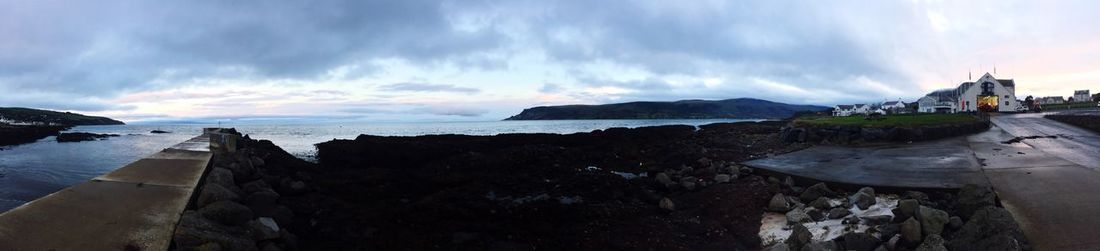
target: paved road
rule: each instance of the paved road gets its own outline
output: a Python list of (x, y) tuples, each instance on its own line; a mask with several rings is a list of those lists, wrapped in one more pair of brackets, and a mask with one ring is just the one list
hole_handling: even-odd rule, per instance
[[(1083, 129), (1042, 118), (1041, 114), (998, 115), (992, 118), (996, 127), (988, 132), (970, 137), (971, 146), (976, 156), (982, 163), (986, 174), (1005, 207), (1015, 216), (1036, 250), (1100, 250), (1100, 214), (1100, 159), (1100, 135)], [(1024, 139), (1021, 143), (1005, 144), (999, 142), (1015, 137), (1026, 137), (1031, 136), (1057, 136), (1053, 138)]]

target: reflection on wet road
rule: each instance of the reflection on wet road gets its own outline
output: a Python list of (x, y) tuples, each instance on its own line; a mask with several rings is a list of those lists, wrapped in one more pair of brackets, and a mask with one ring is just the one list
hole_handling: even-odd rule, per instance
[[(1047, 153), (1095, 170), (1100, 170), (1100, 136), (1096, 133), (1074, 126), (1043, 118), (1043, 114), (1017, 114), (997, 116), (992, 119), (994, 124), (1011, 134), (1018, 137), (1043, 136), (1031, 139), (1026, 139), (1021, 142)], [(1100, 110), (1081, 110), (1064, 112), (1076, 114), (1094, 113), (1100, 116)]]

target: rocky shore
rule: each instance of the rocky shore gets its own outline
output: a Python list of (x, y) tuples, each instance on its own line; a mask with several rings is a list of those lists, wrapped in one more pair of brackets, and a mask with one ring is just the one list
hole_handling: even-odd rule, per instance
[(997, 203), (994, 192), (987, 187), (967, 186), (955, 193), (938, 191), (908, 191), (898, 194), (878, 194), (873, 188), (865, 187), (853, 192), (830, 189), (826, 184), (820, 183), (804, 188), (798, 186), (789, 178), (782, 181), (772, 178), (770, 182), (783, 184), (782, 192), (774, 195), (769, 202), (767, 209), (770, 213), (766, 217), (760, 235), (769, 246), (766, 250), (784, 251), (791, 250), (857, 250), (864, 251), (887, 250), (891, 251), (908, 250), (1031, 250), (1028, 242), (1011, 214)]
[(57, 135), (56, 140), (58, 142), (71, 142), (92, 141), (104, 139), (111, 137), (116, 137), (120, 135), (114, 134), (102, 134), (79, 132), (75, 132), (73, 133), (61, 133)]
[(20, 144), (31, 143), (43, 138), (50, 136), (55, 136), (59, 134), (59, 132), (69, 129), (69, 126), (47, 125), (12, 125), (0, 123), (0, 146), (16, 145)]
[(825, 250), (989, 250), (1028, 250), (1028, 245), (1008, 212), (998, 206), (989, 188), (971, 187), (958, 192), (911, 191), (888, 194), (869, 188), (847, 191), (824, 184), (796, 184), (793, 179), (769, 177), (737, 163), (801, 149), (807, 145), (782, 143), (778, 133), (784, 122), (711, 124), (699, 127), (667, 126), (630, 129), (617, 128), (577, 134), (507, 134), (495, 136), (438, 135), (411, 137), (360, 136), (353, 140), (335, 140), (318, 144), (318, 164), (301, 161), (267, 141), (243, 138), (236, 153), (217, 155), (192, 208), (184, 214), (175, 235), (175, 249), (270, 250), (415, 250), (438, 249), (469, 250)]

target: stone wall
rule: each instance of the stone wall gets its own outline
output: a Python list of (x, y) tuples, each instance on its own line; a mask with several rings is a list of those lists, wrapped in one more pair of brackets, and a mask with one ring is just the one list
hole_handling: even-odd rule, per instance
[(1076, 126), (1097, 132), (1100, 132), (1100, 116), (1076, 115), (1046, 115), (1045, 118)]
[(843, 145), (867, 143), (923, 141), (972, 134), (987, 130), (991, 126), (988, 121), (919, 126), (902, 126), (868, 127), (856, 125), (825, 125), (791, 124), (782, 128), (780, 136), (783, 141), (789, 143), (801, 143), (838, 144)]

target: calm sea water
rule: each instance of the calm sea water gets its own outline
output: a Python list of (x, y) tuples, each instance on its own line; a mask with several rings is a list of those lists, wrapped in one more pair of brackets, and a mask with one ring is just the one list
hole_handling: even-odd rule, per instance
[[(120, 125), (116, 126), (81, 126), (73, 128), (69, 132), (84, 132), (118, 134), (122, 136), (96, 141), (59, 143), (50, 137), (28, 144), (4, 147), (0, 154), (0, 213), (64, 188), (93, 178), (198, 135), (203, 127), (213, 127), (218, 125)], [(746, 121), (747, 120), (577, 120), (529, 121), (450, 122), (382, 123), (326, 124), (257, 124), (221, 125), (225, 127), (233, 127), (255, 139), (267, 139), (300, 158), (311, 160), (316, 152), (314, 144), (335, 139), (353, 139), (361, 134), (392, 136), (407, 136), (443, 134), (492, 135), (504, 133), (565, 133), (586, 132), (614, 127), (635, 127), (682, 124), (689, 125), (700, 125), (713, 123)], [(168, 134), (151, 134), (152, 129), (173, 132)]]

